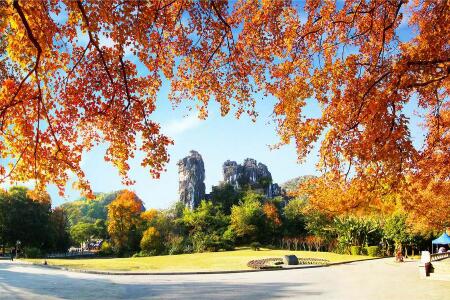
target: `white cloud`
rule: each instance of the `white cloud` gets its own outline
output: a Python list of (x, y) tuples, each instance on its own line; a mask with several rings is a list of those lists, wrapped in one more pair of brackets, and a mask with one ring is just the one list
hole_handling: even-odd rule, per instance
[(185, 132), (198, 127), (200, 125), (201, 121), (195, 114), (191, 114), (186, 117), (168, 122), (167, 124), (162, 126), (162, 131), (169, 136), (174, 136), (179, 135)]

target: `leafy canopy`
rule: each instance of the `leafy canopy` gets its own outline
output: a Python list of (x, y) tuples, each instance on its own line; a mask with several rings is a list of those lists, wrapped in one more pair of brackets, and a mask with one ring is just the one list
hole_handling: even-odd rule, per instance
[[(450, 154), (449, 147), (450, 104), (449, 99), (450, 47), (450, 12), (447, 1), (411, 1), (401, 0), (361, 1), (306, 1), (304, 5), (288, 0), (263, 1), (241, 0), (233, 2), (224, 0), (204, 1), (138, 1), (0, 0), (0, 128), (1, 178), (16, 181), (35, 180), (40, 187), (53, 182), (63, 191), (71, 172), (78, 177), (78, 187), (89, 194), (90, 186), (80, 165), (82, 154), (103, 140), (109, 145), (104, 159), (110, 161), (117, 167), (125, 183), (133, 183), (128, 177), (128, 161), (138, 149), (145, 153), (142, 163), (157, 178), (168, 159), (167, 147), (172, 141), (161, 133), (159, 125), (150, 118), (156, 108), (155, 100), (165, 78), (171, 82), (169, 98), (173, 104), (185, 103), (198, 109), (200, 118), (207, 117), (209, 101), (218, 101), (223, 115), (233, 111), (238, 117), (243, 113), (256, 117), (254, 92), (273, 95), (277, 100), (273, 111), (282, 145), (295, 140), (299, 159), (304, 159), (316, 142), (320, 142), (320, 168), (336, 176), (346, 174), (369, 181), (384, 177), (392, 187), (408, 178), (422, 190), (444, 195), (449, 195)], [(425, 136), (423, 148), (417, 150), (412, 143), (409, 120), (405, 112), (405, 105), (415, 106), (423, 119)], [(319, 107), (321, 113), (313, 118), (304, 112), (311, 105)], [(409, 30), (406, 38), (399, 35), (403, 25)], [(416, 206), (424, 200), (414, 198), (411, 205)]]
[(140, 239), (138, 230), (138, 227), (142, 221), (140, 216), (145, 209), (141, 200), (137, 197), (135, 193), (125, 189), (114, 201), (109, 204), (108, 209), (108, 227), (107, 229), (114, 247), (116, 248), (119, 253), (136, 248), (134, 244), (138, 243)]

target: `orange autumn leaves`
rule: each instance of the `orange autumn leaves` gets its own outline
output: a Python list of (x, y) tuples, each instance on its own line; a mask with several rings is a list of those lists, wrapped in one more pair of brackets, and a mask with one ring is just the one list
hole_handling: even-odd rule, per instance
[(427, 185), (423, 185), (416, 177), (408, 176), (404, 179), (399, 178), (396, 182), (389, 181), (383, 178), (356, 177), (346, 181), (343, 177), (333, 176), (329, 173), (321, 177), (312, 178), (301, 184), (298, 189), (293, 195), (308, 199), (306, 210), (319, 211), (331, 217), (350, 214), (360, 216), (379, 216), (386, 218), (395, 212), (406, 213), (409, 226), (416, 232), (427, 234), (434, 230), (442, 230), (450, 225), (450, 208), (448, 204), (448, 197), (450, 193), (448, 181), (437, 184), (431, 182)]
[[(1, 151), (0, 178), (15, 181), (36, 180), (41, 187), (53, 182), (63, 191), (72, 173), (78, 178), (77, 187), (90, 193), (90, 187), (80, 166), (82, 154), (103, 141), (109, 145), (104, 159), (115, 164), (127, 185), (133, 182), (128, 176), (129, 161), (139, 149), (145, 153), (142, 163), (156, 177), (163, 171), (168, 158), (167, 148), (172, 141), (160, 132), (159, 124), (150, 119), (156, 108), (156, 97), (165, 78), (171, 83), (170, 101), (198, 109), (200, 117), (207, 117), (209, 102), (218, 101), (222, 115), (232, 112), (239, 116), (244, 113), (256, 118), (254, 93), (259, 92), (275, 96), (274, 116), (282, 144), (295, 142), (299, 160), (304, 159), (316, 143), (320, 142), (320, 169), (346, 179), (358, 178), (357, 189), (371, 193), (371, 183), (381, 180), (383, 185), (403, 189), (408, 178), (423, 190), (443, 191), (450, 172), (449, 130), (450, 12), (448, 1), (308, 1), (303, 4), (286, 0), (267, 1), (239, 0), (234, 2), (221, 0), (203, 1), (166, 0), (145, 2), (133, 1), (0, 0), (0, 57), (0, 107)], [(406, 106), (415, 108), (424, 120), (424, 148), (413, 147), (410, 121), (405, 113)], [(320, 114), (312, 118), (307, 111), (310, 104), (318, 106)], [(369, 200), (376, 207), (381, 200)]]
[[(2, 134), (0, 175), (2, 180), (20, 181), (35, 180), (41, 188), (49, 183), (55, 183), (62, 193), (71, 176), (78, 178), (76, 187), (89, 194), (90, 186), (80, 166), (82, 153), (90, 149), (101, 141), (109, 144), (104, 159), (110, 161), (117, 167), (126, 184), (131, 184), (132, 180), (127, 175), (129, 168), (128, 161), (138, 149), (145, 153), (142, 165), (149, 168), (152, 175), (158, 177), (168, 159), (167, 147), (172, 141), (160, 133), (159, 126), (148, 118), (155, 108), (156, 93), (161, 83), (158, 67), (146, 76), (138, 76), (135, 64), (124, 56), (131, 46), (128, 37), (137, 36), (136, 32), (145, 32), (142, 28), (131, 26), (133, 12), (126, 8), (114, 10), (115, 1), (86, 3), (82, 1), (0, 1), (2, 48), (2, 63), (6, 61), (7, 74), (2, 73), (0, 95), (0, 127)], [(149, 58), (142, 57), (143, 63), (167, 65), (164, 59), (167, 55), (161, 52), (157, 59), (146, 48)], [(155, 17), (155, 8), (144, 6), (140, 21), (148, 25), (146, 18)], [(117, 24), (110, 32), (106, 28), (109, 24)], [(110, 46), (101, 42), (106, 39), (112, 41)], [(129, 23), (120, 25), (120, 18)], [(137, 30), (133, 34), (125, 28)], [(148, 29), (153, 32), (159, 32), (156, 28)], [(166, 48), (161, 44), (158, 49)]]
[(282, 223), (280, 218), (278, 210), (274, 203), (270, 202), (266, 202), (263, 206), (263, 212), (268, 222), (273, 227), (280, 227)]
[(140, 224), (141, 220), (140, 216), (144, 209), (142, 201), (138, 198), (134, 192), (125, 189), (117, 198), (108, 205), (108, 232), (111, 238), (113, 245), (119, 249), (124, 249), (131, 245), (134, 242), (136, 242), (136, 236), (132, 235)]

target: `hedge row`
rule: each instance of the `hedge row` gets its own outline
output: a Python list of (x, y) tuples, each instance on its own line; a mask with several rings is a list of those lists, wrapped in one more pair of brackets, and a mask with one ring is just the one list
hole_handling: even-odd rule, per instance
[(374, 257), (378, 256), (380, 251), (378, 246), (369, 246), (365, 247), (357, 246), (351, 246), (350, 250), (352, 255), (367, 255), (373, 257)]
[(298, 258), (299, 262), (299, 264), (306, 265), (310, 264), (314, 264), (325, 265), (329, 263), (329, 260), (317, 258)]

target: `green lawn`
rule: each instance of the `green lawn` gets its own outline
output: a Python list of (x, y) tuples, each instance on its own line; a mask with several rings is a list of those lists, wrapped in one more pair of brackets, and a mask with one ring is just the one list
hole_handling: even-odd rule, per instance
[[(368, 259), (368, 256), (359, 256), (343, 255), (325, 252), (292, 251), (263, 249), (259, 251), (255, 251), (248, 249), (240, 249), (235, 251), (202, 253), (148, 257), (130, 258), (113, 258), (83, 259), (48, 259), (47, 263), (51, 265), (63, 266), (68, 268), (94, 270), (129, 271), (153, 271), (157, 272), (186, 271), (209, 271), (232, 270), (244, 270), (249, 269), (246, 265), (248, 261), (255, 259), (274, 257), (281, 257), (287, 254), (293, 254), (300, 258), (321, 258), (329, 260), (331, 262), (341, 262), (353, 260), (361, 260)], [(27, 261), (41, 263), (44, 259), (24, 259)]]

